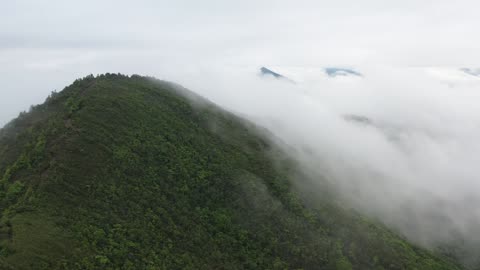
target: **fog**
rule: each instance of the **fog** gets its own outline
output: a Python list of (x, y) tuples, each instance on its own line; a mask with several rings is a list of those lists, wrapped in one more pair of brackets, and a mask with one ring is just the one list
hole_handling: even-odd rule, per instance
[[(178, 83), (267, 128), (295, 150), (290, 153), (313, 175), (331, 182), (349, 206), (380, 220), (425, 247), (460, 239), (472, 244), (480, 243), (480, 144), (478, 140), (480, 133), (480, 77), (459, 69), (480, 67), (479, 1), (404, 1), (395, 4), (382, 1), (296, 1), (244, 1), (236, 3), (224, 1), (147, 1), (46, 1), (19, 0), (3, 4), (0, 15), (0, 127), (32, 104), (41, 103), (52, 90), (60, 90), (77, 78), (104, 72), (149, 75)], [(363, 76), (328, 77), (323, 70), (328, 67), (353, 68)], [(293, 80), (295, 84), (258, 75), (260, 66), (265, 66)]]
[[(478, 180), (480, 169), (477, 165), (480, 160), (480, 109), (476, 104), (480, 97), (480, 80), (475, 81), (461, 80), (445, 82), (432, 75), (430, 69), (395, 69), (383, 67), (371, 68), (364, 67), (364, 77), (326, 77), (318, 67), (317, 79), (310, 78), (312, 67), (303, 71), (310, 79), (294, 85), (285, 80), (279, 80), (272, 77), (261, 77), (254, 72), (226, 70), (204, 75), (190, 82), (199, 91), (216, 102), (266, 127), (282, 140), (297, 150), (289, 152), (322, 181), (325, 177), (335, 186), (351, 207), (368, 214), (399, 230), (415, 242), (428, 246), (436, 245), (454, 240), (480, 241), (480, 184)], [(367, 117), (368, 123), (352, 121), (345, 117), (353, 115)]]

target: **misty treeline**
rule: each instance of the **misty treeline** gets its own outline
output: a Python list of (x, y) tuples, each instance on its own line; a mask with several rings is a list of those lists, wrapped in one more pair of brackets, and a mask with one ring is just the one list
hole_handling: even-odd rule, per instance
[(275, 77), (257, 76), (254, 68), (244, 69), (236, 67), (216, 69), (185, 79), (186, 85), (226, 108), (266, 128), (288, 146), (287, 154), (302, 165), (305, 171), (320, 181), (312, 181), (307, 185), (294, 180), (304, 190), (321, 193), (325, 178), (345, 203), (363, 214), (380, 221), (419, 245), (432, 249), (448, 250), (449, 254), (456, 253), (467, 265), (478, 265), (480, 236), (480, 215), (477, 207), (480, 202), (480, 184), (477, 180), (480, 173), (478, 168), (480, 145), (477, 138), (480, 134), (480, 111), (476, 103), (480, 96), (478, 78), (455, 68), (413, 68), (365, 65), (356, 67), (364, 76), (338, 76), (333, 78), (325, 75), (320, 67), (274, 67), (275, 71), (295, 81), (295, 86)]

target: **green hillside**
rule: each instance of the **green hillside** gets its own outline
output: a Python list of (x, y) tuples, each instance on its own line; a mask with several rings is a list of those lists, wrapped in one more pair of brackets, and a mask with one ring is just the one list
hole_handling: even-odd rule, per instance
[(382, 226), (326, 201), (317, 207), (307, 207), (291, 185), (297, 167), (263, 135), (264, 131), (173, 84), (145, 77), (107, 74), (96, 77), (90, 76), (76, 81), (59, 93), (54, 93), (42, 104), (21, 115), (0, 130), (0, 269), (339, 269), (415, 269), (422, 270), (461, 269), (455, 264), (411, 244)]

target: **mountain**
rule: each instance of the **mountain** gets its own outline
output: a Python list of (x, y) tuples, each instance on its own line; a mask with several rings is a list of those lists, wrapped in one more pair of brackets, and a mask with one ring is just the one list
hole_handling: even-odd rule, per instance
[(309, 200), (293, 186), (293, 181), (303, 181), (303, 174), (298, 165), (274, 143), (273, 135), (175, 84), (137, 75), (106, 74), (79, 79), (59, 93), (52, 93), (42, 105), (35, 106), (27, 113), (23, 113), (0, 130), (0, 269), (340, 269), (462, 269), (455, 262), (411, 244), (382, 225), (336, 203), (327, 192), (316, 194), (316, 201)]
[(325, 68), (325, 72), (328, 76), (332, 77), (343, 76), (353, 76), (362, 77), (362, 74), (361, 74), (354, 70), (345, 68), (343, 68), (327, 67), (329, 68)]
[(261, 67), (260, 70), (260, 74), (263, 76), (272, 76), (276, 78), (285, 78), (284, 76), (269, 69), (265, 67)]
[(463, 68), (460, 69), (460, 70), (465, 73), (472, 76), (479, 77), (480, 77), (480, 69)]
[[(284, 79), (293, 83), (308, 81), (315, 81), (322, 78), (318, 72), (319, 69), (316, 67), (282, 67), (282, 74), (265, 67), (260, 67), (260, 76), (271, 77), (278, 79)], [(330, 78), (341, 77), (346, 77), (350, 76), (355, 77), (363, 77), (362, 74), (352, 69), (344, 68), (330, 67), (326, 67), (328, 68), (323, 68), (323, 72)]]
[(287, 81), (291, 83), (295, 83), (294, 81), (288, 78), (283, 75), (273, 71), (265, 67), (261, 67), (260, 70), (260, 75), (263, 76), (272, 77), (277, 79), (281, 79)]

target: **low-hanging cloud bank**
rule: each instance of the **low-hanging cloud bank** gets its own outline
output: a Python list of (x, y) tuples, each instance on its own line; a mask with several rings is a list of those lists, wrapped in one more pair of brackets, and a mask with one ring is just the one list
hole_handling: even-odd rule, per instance
[[(296, 150), (292, 153), (309, 172), (321, 179), (328, 179), (351, 206), (380, 220), (403, 233), (413, 241), (428, 246), (443, 245), (464, 240), (467, 246), (480, 244), (480, 142), (480, 108), (477, 104), (480, 97), (480, 80), (466, 80), (447, 81), (440, 79), (424, 69), (395, 69), (383, 67), (371, 68), (363, 67), (365, 78), (339, 77), (332, 79), (321, 75), (322, 68), (304, 70), (304, 82), (295, 85), (275, 78), (262, 78), (252, 70), (237, 69), (208, 72), (189, 78), (187, 85), (223, 106), (245, 116), (268, 129)], [(312, 70), (318, 70), (318, 77), (312, 76)], [(302, 70), (296, 69), (297, 76)]]

